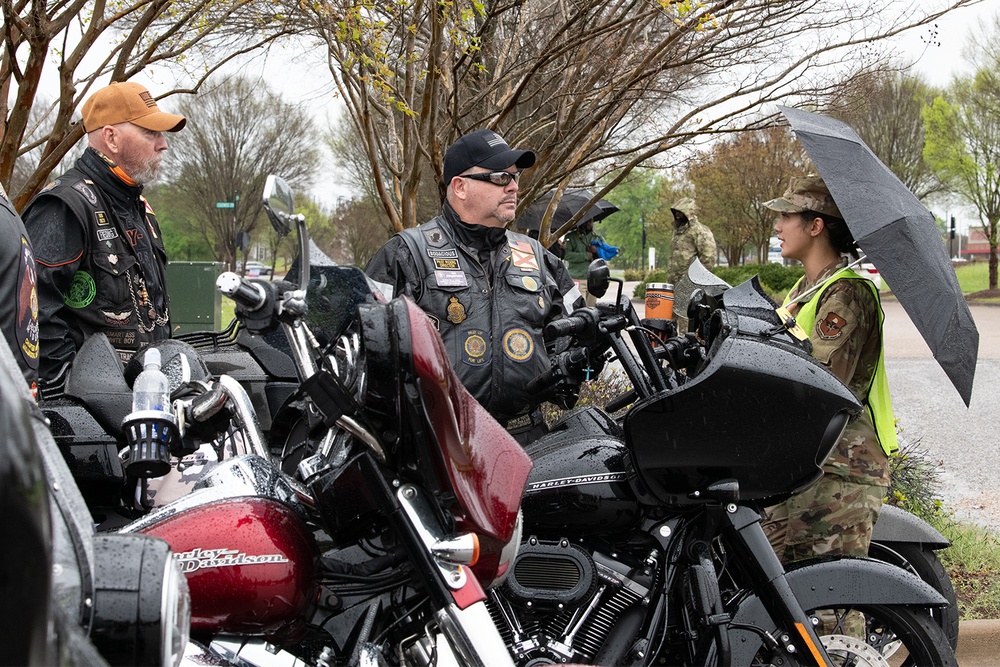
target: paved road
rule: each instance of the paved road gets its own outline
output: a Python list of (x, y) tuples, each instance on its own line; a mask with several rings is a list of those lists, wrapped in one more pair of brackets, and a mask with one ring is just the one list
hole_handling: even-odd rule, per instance
[(997, 416), (1000, 412), (1000, 306), (974, 305), (970, 308), (980, 334), (979, 354), (971, 402), (967, 408), (898, 302), (886, 300), (883, 304), (885, 312), (886, 366), (896, 415), (905, 438), (916, 442), (942, 466), (942, 495), (964, 517), (1000, 530), (1000, 487), (997, 483), (997, 474), (1000, 470), (1000, 437), (997, 432)]

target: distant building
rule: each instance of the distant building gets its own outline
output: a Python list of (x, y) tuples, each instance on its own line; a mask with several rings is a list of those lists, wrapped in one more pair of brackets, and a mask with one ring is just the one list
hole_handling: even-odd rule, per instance
[(966, 238), (963, 246), (961, 237), (955, 238), (959, 242), (959, 246), (954, 253), (957, 255), (969, 259), (975, 259), (984, 260), (989, 258), (989, 243), (987, 235), (982, 227), (970, 227), (967, 239)]

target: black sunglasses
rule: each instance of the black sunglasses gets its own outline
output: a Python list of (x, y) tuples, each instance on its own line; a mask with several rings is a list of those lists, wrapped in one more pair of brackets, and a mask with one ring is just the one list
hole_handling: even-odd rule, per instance
[(512, 181), (517, 182), (521, 172), (517, 172), (495, 171), (497, 172), (478, 173), (459, 175), (459, 177), (489, 182), (495, 185), (505, 187)]

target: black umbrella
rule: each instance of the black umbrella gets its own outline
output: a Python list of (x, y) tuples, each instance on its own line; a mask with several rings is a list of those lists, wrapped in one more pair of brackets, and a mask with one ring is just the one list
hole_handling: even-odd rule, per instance
[[(558, 204), (552, 219), (551, 230), (557, 230), (591, 200), (593, 196), (591, 191), (584, 189), (574, 189), (565, 191)], [(538, 230), (543, 216), (553, 196), (553, 191), (544, 195), (525, 210), (516, 224), (517, 228), (525, 230)], [(606, 200), (601, 199), (590, 207), (576, 225), (578, 226), (589, 220), (596, 222), (619, 210), (617, 206)]]
[(979, 334), (961, 290), (933, 216), (908, 189), (875, 155), (847, 124), (818, 114), (785, 107), (779, 107), (806, 150), (834, 198), (858, 244), (882, 275), (967, 405), (970, 401), (978, 351)]

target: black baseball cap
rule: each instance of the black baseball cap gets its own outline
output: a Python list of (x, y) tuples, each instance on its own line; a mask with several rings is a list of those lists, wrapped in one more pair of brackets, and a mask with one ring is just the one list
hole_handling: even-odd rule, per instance
[(481, 129), (462, 136), (451, 145), (446, 152), (444, 161), (443, 176), (445, 184), (449, 184), (453, 178), (473, 167), (477, 166), (493, 170), (504, 170), (513, 165), (523, 170), (534, 165), (536, 157), (531, 150), (512, 150), (504, 139), (494, 131), (487, 129)]

